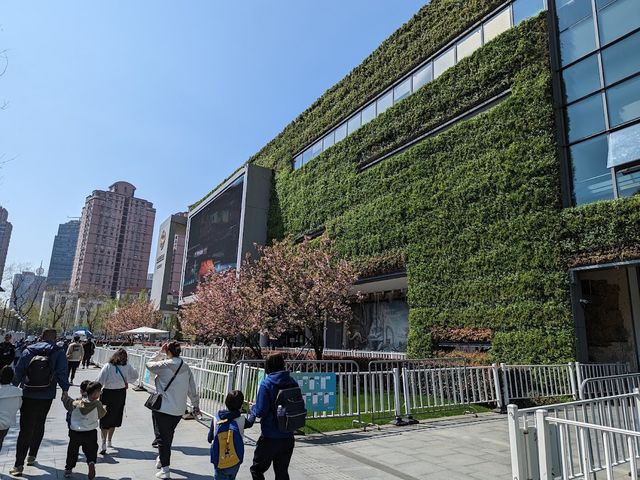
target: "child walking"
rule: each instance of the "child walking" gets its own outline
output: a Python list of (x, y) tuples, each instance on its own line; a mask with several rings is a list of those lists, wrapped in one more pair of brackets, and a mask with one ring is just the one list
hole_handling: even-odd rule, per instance
[(103, 385), (97, 382), (91, 382), (86, 387), (86, 395), (79, 399), (74, 400), (69, 397), (63, 399), (64, 407), (72, 413), (69, 422), (69, 443), (64, 474), (64, 478), (69, 478), (77, 463), (80, 446), (86, 458), (89, 469), (88, 474), (88, 479), (94, 479), (96, 474), (95, 467), (98, 450), (98, 438), (97, 431), (99, 424), (99, 419), (105, 415), (106, 411), (99, 399)]
[(0, 452), (2, 449), (3, 442), (10, 428), (16, 426), (16, 415), (22, 404), (22, 389), (12, 385), (14, 374), (13, 368), (9, 365), (5, 365), (0, 371)]
[(214, 480), (235, 480), (244, 456), (244, 447), (243, 440), (245, 428), (249, 428), (255, 423), (255, 417), (252, 413), (245, 417), (240, 412), (244, 402), (244, 397), (242, 391), (234, 390), (227, 395), (225, 400), (226, 410), (220, 410), (212, 420), (208, 436), (208, 441), (211, 445), (211, 461), (214, 466)]

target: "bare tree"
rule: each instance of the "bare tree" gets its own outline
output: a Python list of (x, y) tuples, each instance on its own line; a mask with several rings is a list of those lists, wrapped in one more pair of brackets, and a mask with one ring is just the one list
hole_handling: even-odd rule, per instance
[(46, 296), (41, 315), (44, 315), (43, 321), (51, 328), (57, 328), (59, 324), (63, 323), (63, 328), (65, 328), (72, 311), (74, 305), (71, 295), (60, 289), (59, 291), (53, 290), (45, 292)]

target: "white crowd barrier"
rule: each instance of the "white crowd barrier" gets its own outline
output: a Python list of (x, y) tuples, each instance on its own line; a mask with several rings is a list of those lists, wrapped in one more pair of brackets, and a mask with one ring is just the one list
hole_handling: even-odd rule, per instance
[(576, 372), (576, 363), (554, 365), (512, 365), (500, 364), (503, 380), (503, 398), (505, 405), (514, 400), (556, 397), (569, 397), (578, 398)]
[(640, 374), (636, 373), (634, 374), (627, 374), (604, 376), (589, 378), (582, 381), (579, 388), (579, 398), (585, 399), (624, 394), (633, 392), (636, 388), (640, 388)]

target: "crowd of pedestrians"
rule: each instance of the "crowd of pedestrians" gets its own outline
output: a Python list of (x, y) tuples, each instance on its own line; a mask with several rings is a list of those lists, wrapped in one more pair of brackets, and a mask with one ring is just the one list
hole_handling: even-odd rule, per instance
[[(81, 449), (88, 465), (88, 479), (95, 479), (98, 454), (107, 455), (112, 446), (115, 429), (122, 426), (128, 386), (139, 378), (139, 372), (129, 363), (126, 350), (120, 348), (102, 368), (94, 381), (84, 380), (80, 386), (80, 395), (73, 399), (68, 393), (80, 363), (86, 368), (95, 349), (93, 342), (81, 343), (78, 335), (67, 345), (58, 345), (56, 330), (43, 330), (40, 340), (17, 349), (8, 335), (0, 346), (0, 449), (9, 429), (15, 425), (18, 409), (20, 416), (15, 462), (9, 473), (13, 476), (23, 476), (25, 466), (34, 465), (44, 436), (47, 416), (59, 387), (62, 391), (61, 400), (66, 410), (69, 440), (64, 473), (65, 478), (71, 477)], [(263, 480), (265, 472), (273, 465), (276, 480), (289, 480), (288, 469), (294, 448), (293, 423), (283, 416), (281, 404), (289, 391), (300, 389), (286, 370), (283, 357), (276, 353), (266, 360), (265, 379), (261, 382), (255, 405), (251, 405), (246, 416), (241, 413), (245, 403), (242, 391), (235, 390), (226, 395), (225, 406), (212, 419), (208, 435), (214, 480), (231, 480), (235, 478), (244, 459), (244, 431), (260, 418), (261, 432), (250, 469), (252, 480)], [(156, 355), (147, 362), (146, 367), (155, 378), (156, 393), (145, 404), (151, 411), (154, 434), (153, 446), (158, 449), (156, 478), (171, 479), (170, 464), (174, 433), (187, 409), (187, 399), (191, 403), (193, 415), (200, 415), (198, 394), (193, 374), (188, 364), (182, 360), (180, 343), (173, 341), (163, 345)]]

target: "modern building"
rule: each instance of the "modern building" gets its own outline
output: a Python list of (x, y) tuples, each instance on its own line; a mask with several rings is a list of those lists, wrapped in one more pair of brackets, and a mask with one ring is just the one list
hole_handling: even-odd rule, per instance
[(8, 211), (4, 208), (0, 207), (0, 279), (3, 278), (6, 261), (12, 230), (12, 224), (8, 220)]
[(24, 271), (13, 276), (10, 303), (11, 307), (19, 313), (23, 315), (27, 315), (34, 311), (39, 311), (46, 284), (47, 277), (43, 275), (44, 271), (41, 267), (34, 272)]
[(154, 272), (150, 298), (156, 309), (162, 312), (166, 316), (174, 315), (177, 310), (180, 291), (180, 284), (183, 260), (184, 259), (187, 213), (182, 212), (170, 216), (160, 226)]
[(80, 225), (80, 220), (73, 220), (59, 225), (58, 232), (55, 237), (50, 260), (47, 281), (47, 289), (68, 289), (70, 284)]
[[(43, 324), (50, 325), (55, 325), (55, 328), (61, 329), (67, 331), (76, 323), (75, 321), (78, 299), (77, 294), (71, 293), (59, 290), (50, 290), (48, 289), (43, 292), (39, 317)], [(49, 285), (49, 279), (46, 284)]]
[(146, 288), (147, 275), (155, 215), (155, 210), (152, 203), (134, 196), (136, 188), (128, 182), (120, 181), (110, 186), (108, 191), (95, 190), (87, 198), (82, 213), (70, 287), (72, 292), (88, 292), (103, 293), (115, 298), (116, 292), (138, 293)]
[[(640, 365), (640, 54), (640, 3), (636, 0), (432, 0), (348, 75), (330, 89), (247, 162), (276, 172), (270, 198), (267, 238), (327, 232), (342, 254), (352, 259), (362, 271), (357, 287), (368, 295), (349, 326), (328, 331), (328, 343), (347, 347), (386, 350), (407, 350), (412, 356), (423, 356), (447, 345), (487, 344), (495, 360), (509, 362), (622, 361)], [(247, 207), (241, 203), (236, 217), (242, 219)], [(189, 215), (195, 216), (203, 203), (198, 202)], [(183, 288), (187, 288), (189, 257)]]

